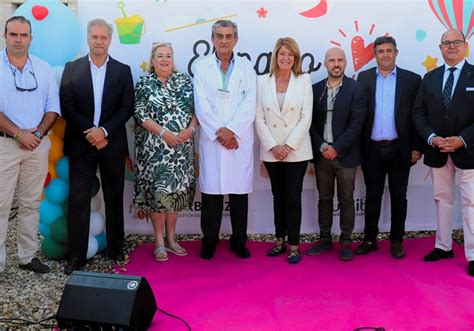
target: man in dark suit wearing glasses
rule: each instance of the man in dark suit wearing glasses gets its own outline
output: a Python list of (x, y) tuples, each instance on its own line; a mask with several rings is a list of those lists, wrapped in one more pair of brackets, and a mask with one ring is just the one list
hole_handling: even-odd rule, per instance
[(51, 144), (49, 138), (44, 138), (60, 113), (58, 87), (51, 67), (44, 61), (28, 53), (32, 38), (30, 21), (21, 16), (14, 16), (6, 21), (4, 36), (7, 48), (0, 54), (0, 215), (0, 283), (4, 277), (5, 259), (5, 244), (10, 211), (15, 190), (18, 194), (18, 227), (17, 231), (18, 253), (21, 269), (29, 270), (39, 273), (49, 273), (51, 268), (39, 261), (35, 256), (39, 246), (38, 234), (39, 216), (38, 211), (43, 187), (48, 171), (48, 155)]

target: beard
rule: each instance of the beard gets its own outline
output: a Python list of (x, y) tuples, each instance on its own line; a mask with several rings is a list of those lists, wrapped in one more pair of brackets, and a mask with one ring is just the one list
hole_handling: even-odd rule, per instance
[[(328, 71), (328, 76), (332, 78), (340, 78), (344, 75), (344, 71), (343, 69), (339, 67), (336, 67), (331, 70)], [(340, 69), (340, 70), (337, 74), (334, 70), (336, 69)]]

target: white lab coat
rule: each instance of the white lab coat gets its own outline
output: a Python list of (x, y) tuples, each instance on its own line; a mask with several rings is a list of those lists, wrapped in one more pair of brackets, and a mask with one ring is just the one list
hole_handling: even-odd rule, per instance
[[(194, 87), (195, 109), (200, 126), (199, 149), (199, 182), (201, 192), (209, 194), (243, 194), (250, 193), (253, 188), (253, 153), (254, 131), (253, 124), (256, 112), (256, 74), (249, 60), (236, 55), (232, 73), (227, 88), (230, 92), (224, 96), (217, 90), (222, 87), (222, 77), (216, 61), (216, 55), (211, 55), (197, 62), (194, 69)], [(224, 126), (234, 132), (239, 145), (238, 149), (227, 150), (216, 139), (216, 130)]]

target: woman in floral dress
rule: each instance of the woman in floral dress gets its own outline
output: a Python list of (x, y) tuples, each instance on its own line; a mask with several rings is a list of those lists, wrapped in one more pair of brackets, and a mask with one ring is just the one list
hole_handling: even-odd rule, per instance
[(140, 78), (135, 89), (135, 105), (134, 118), (136, 123), (135, 154), (135, 189), (133, 199), (134, 206), (147, 212), (152, 221), (154, 230), (156, 247), (154, 251), (155, 261), (168, 261), (168, 252), (181, 256), (187, 255), (187, 251), (175, 241), (175, 231), (178, 213), (190, 209), (194, 197), (195, 183), (193, 135), (197, 126), (197, 121), (194, 114), (193, 99), (193, 90), (191, 80), (187, 74), (177, 72), (174, 66), (172, 45), (168, 43), (156, 43), (152, 46), (149, 74)]

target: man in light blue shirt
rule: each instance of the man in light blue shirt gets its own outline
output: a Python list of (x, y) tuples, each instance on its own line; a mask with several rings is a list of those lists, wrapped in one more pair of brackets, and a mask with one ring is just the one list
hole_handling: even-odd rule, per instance
[(38, 234), (39, 216), (38, 212), (43, 186), (48, 170), (48, 155), (51, 144), (49, 139), (43, 139), (60, 113), (58, 87), (51, 67), (44, 61), (28, 53), (32, 39), (30, 22), (22, 16), (15, 16), (6, 21), (4, 36), (7, 48), (0, 54), (0, 184), (0, 243), (0, 282), (3, 278), (6, 257), (5, 245), (9, 215), (16, 188), (18, 193), (18, 253), (21, 269), (29, 270), (39, 273), (48, 273), (51, 269), (35, 257), (39, 245)]
[(395, 39), (389, 36), (377, 37), (374, 43), (375, 58), (377, 63), (376, 67), (360, 73), (357, 80), (365, 85), (367, 94), (367, 113), (362, 136), (362, 151), (363, 159), (362, 166), (366, 188), (366, 197), (364, 241), (355, 252), (358, 255), (364, 255), (378, 249), (377, 238), (379, 231), (378, 224), (381, 212), (382, 199), (385, 187), (385, 180), (388, 176), (391, 205), (391, 219), (390, 236), (391, 246), (390, 253), (395, 258), (402, 258), (406, 255), (402, 245), (405, 229), (405, 224), (407, 212), (407, 202), (406, 198), (410, 167), (420, 159), (422, 143), (412, 120), (412, 109), (421, 81), (421, 77), (413, 72), (397, 67), (395, 63), (398, 51)]

